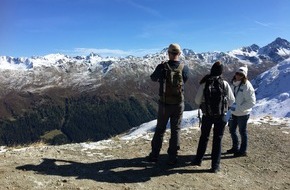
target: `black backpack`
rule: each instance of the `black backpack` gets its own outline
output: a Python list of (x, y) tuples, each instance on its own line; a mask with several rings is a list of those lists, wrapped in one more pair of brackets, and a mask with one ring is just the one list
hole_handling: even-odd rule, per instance
[(209, 116), (218, 117), (222, 115), (224, 115), (225, 110), (227, 106), (227, 95), (223, 79), (219, 76), (212, 76), (207, 79), (205, 83), (205, 87), (203, 92), (205, 101), (201, 104), (201, 108), (204, 115)]

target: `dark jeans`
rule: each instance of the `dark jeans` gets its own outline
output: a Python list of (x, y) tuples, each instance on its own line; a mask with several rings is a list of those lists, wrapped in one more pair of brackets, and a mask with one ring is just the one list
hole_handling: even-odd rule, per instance
[[(237, 150), (237, 151), (239, 150), (239, 152), (244, 153), (247, 151), (248, 143), (247, 124), (247, 123), (250, 116), (249, 114), (247, 115), (242, 116), (238, 116), (232, 115), (232, 116), (229, 122), (229, 130), (231, 135), (232, 141), (232, 148)], [(239, 131), (241, 138), (241, 144), (239, 149), (239, 139), (236, 130), (237, 132), (237, 127), (239, 127)]]
[(168, 121), (170, 118), (170, 123), (171, 135), (169, 143), (169, 147), (167, 152), (171, 157), (175, 158), (177, 155), (177, 153), (180, 148), (180, 133), (182, 117), (184, 109), (184, 103), (176, 104), (172, 105), (166, 104), (159, 102), (157, 124), (153, 138), (151, 142), (152, 152), (151, 151), (152, 156), (157, 158), (159, 155), (162, 145), (164, 135)]
[(212, 117), (208, 116), (203, 116), (202, 119), (201, 131), (201, 135), (199, 141), (197, 152), (195, 159), (196, 162), (200, 162), (201, 163), (203, 158), (206, 151), (212, 125), (214, 125), (213, 130), (212, 152), (211, 150), (212, 167), (214, 169), (218, 169), (219, 167), (221, 155), (221, 146), (224, 129), (226, 124), (224, 116), (221, 116), (217, 118)]

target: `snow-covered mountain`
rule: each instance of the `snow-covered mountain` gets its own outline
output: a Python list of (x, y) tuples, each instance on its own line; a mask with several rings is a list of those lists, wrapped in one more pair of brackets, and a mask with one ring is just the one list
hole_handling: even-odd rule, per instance
[[(19, 91), (33, 91), (47, 89), (55, 86), (60, 87), (84, 87), (90, 89), (95, 89), (103, 84), (103, 78), (107, 81), (114, 81), (122, 79), (129, 76), (138, 77), (142, 75), (148, 76), (159, 62), (167, 59), (167, 50), (165, 47), (161, 52), (154, 54), (141, 57), (128, 56), (124, 58), (116, 57), (102, 57), (93, 53), (87, 56), (80, 56), (72, 57), (61, 54), (52, 54), (41, 57), (19, 58), (15, 58), (7, 56), (0, 56), (0, 68), (2, 75), (0, 78), (0, 86), (6, 89), (11, 89)], [(290, 43), (286, 40), (278, 38), (268, 45), (261, 48), (257, 45), (253, 45), (228, 52), (216, 52), (196, 53), (192, 50), (188, 49), (183, 50), (182, 58), (192, 69), (199, 65), (209, 65), (218, 59), (227, 64), (237, 64), (260, 65), (269, 62), (277, 63), (290, 57)]]
[[(259, 75), (256, 79), (251, 81), (255, 89), (257, 101), (251, 113), (250, 121), (248, 122), (259, 124), (267, 123), (271, 125), (281, 125), (286, 127), (290, 127), (290, 87), (289, 83), (290, 79), (290, 57), (288, 59), (278, 64), (272, 68), (265, 72)], [(126, 135), (121, 138), (124, 139), (134, 139), (139, 137), (146, 138), (149, 132), (153, 132), (155, 129), (158, 120), (152, 120), (132, 129)], [(182, 124), (182, 128), (197, 127), (199, 122), (197, 109), (192, 111), (185, 111), (183, 117)], [(169, 122), (166, 129), (170, 128)]]
[(257, 64), (267, 60), (276, 62), (277, 63), (286, 59), (289, 58), (290, 50), (290, 44), (287, 40), (279, 38), (276, 39), (276, 40), (269, 44), (265, 46), (260, 48), (258, 45), (254, 44), (250, 46), (241, 48), (236, 50), (234, 50), (228, 53), (229, 55), (237, 58), (241, 60), (245, 63), (249, 63), (249, 62)]
[(271, 43), (266, 46), (259, 49), (258, 53), (261, 55), (266, 55), (272, 59), (273, 61), (278, 62), (283, 61), (283, 60), (288, 58), (289, 57), (290, 49), (290, 44), (287, 40), (279, 38), (278, 38), (273, 42)]
[(290, 79), (290, 60), (289, 58), (286, 60), (281, 62), (269, 70), (259, 75), (256, 79), (252, 81), (254, 88), (256, 89), (257, 103), (253, 110), (253, 114), (257, 116), (262, 116), (269, 115), (277, 117), (290, 117), (290, 87), (289, 83)]
[[(168, 59), (166, 47), (161, 52), (140, 57), (129, 56), (124, 58), (118, 57), (102, 57), (93, 53), (87, 56), (80, 56), (72, 57), (61, 54), (53, 54), (44, 56), (25, 58), (15, 58), (7, 56), (0, 56), (0, 145), (28, 143), (46, 139), (53, 143), (76, 142), (91, 140), (101, 140), (126, 131), (147, 121), (154, 119), (156, 114), (158, 95), (158, 85), (151, 82), (149, 76), (160, 62)], [(290, 57), (290, 46), (288, 41), (279, 38), (263, 48), (253, 45), (228, 52), (214, 52), (196, 53), (192, 50), (184, 49), (181, 58), (190, 68), (189, 79), (185, 85), (185, 110), (193, 110), (196, 106), (194, 102), (194, 96), (198, 87), (198, 82), (202, 76), (208, 72), (213, 62), (220, 59), (225, 65), (224, 78), (230, 79), (237, 68), (246, 63), (249, 69), (248, 77), (253, 79), (266, 70), (272, 74), (263, 74), (254, 81), (258, 99), (257, 106), (252, 113), (257, 115), (261, 113), (279, 115), (266, 108), (270, 101), (277, 103), (271, 108), (289, 107), (289, 91), (283, 91), (283, 87), (280, 91), (271, 90), (271, 94), (266, 93), (272, 83), (276, 88), (281, 81), (272, 80), (279, 69), (279, 73), (288, 72), (288, 61)], [(281, 116), (289, 117), (289, 113), (286, 109)], [(188, 123), (196, 119), (188, 117)], [(280, 75), (287, 79), (287, 74)], [(270, 84), (264, 82), (272, 79)], [(262, 103), (267, 100), (266, 104)]]

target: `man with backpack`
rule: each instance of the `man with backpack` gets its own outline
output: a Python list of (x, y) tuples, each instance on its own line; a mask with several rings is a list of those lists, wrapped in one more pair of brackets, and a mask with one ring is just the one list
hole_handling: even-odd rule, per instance
[(212, 65), (210, 74), (205, 76), (200, 82), (200, 86), (196, 95), (195, 100), (196, 104), (200, 106), (203, 114), (202, 118), (201, 133), (198, 146), (197, 151), (195, 158), (192, 162), (192, 165), (200, 166), (202, 162), (207, 146), (212, 125), (214, 125), (213, 130), (213, 138), (211, 156), (212, 161), (211, 166), (210, 172), (215, 173), (220, 170), (221, 144), (225, 126), (227, 122), (225, 118), (225, 112), (227, 111), (228, 107), (232, 105), (235, 100), (234, 96), (229, 84), (219, 76), (223, 73), (223, 65), (218, 61)]
[(170, 44), (168, 50), (169, 61), (163, 62), (157, 66), (151, 76), (152, 81), (159, 82), (159, 96), (158, 109), (157, 124), (153, 138), (151, 142), (151, 146), (152, 150), (147, 159), (148, 161), (153, 162), (157, 162), (162, 145), (164, 135), (169, 118), (170, 122), (171, 135), (167, 152), (169, 156), (168, 163), (170, 165), (176, 164), (177, 160), (178, 151), (180, 148), (180, 136), (181, 122), (183, 114), (184, 108), (184, 84), (188, 78), (188, 67), (179, 61), (179, 59), (181, 52), (181, 47), (177, 44)]

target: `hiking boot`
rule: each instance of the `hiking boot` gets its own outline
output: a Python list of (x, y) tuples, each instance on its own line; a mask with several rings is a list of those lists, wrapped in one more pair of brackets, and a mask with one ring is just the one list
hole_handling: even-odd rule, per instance
[(235, 154), (234, 152), (234, 157), (246, 157), (247, 156), (247, 152), (236, 152)]
[(218, 173), (220, 170), (220, 168), (212, 168), (208, 171), (211, 173)]
[(232, 148), (228, 150), (225, 152), (229, 154), (234, 154), (238, 152), (238, 150), (234, 148)]

